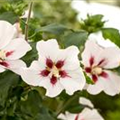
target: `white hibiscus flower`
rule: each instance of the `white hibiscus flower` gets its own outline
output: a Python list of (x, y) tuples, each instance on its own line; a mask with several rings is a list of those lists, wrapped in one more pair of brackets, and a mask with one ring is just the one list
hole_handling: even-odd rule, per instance
[(71, 113), (67, 112), (66, 111), (64, 116), (64, 114), (61, 114), (57, 117), (60, 118), (63, 120), (104, 120), (102, 117), (94, 107), (92, 103), (90, 103), (92, 102), (87, 99), (82, 97), (80, 99), (80, 104), (83, 105), (88, 106), (84, 108), (80, 113), (76, 114)]
[(119, 76), (114, 72), (111, 71), (111, 69), (113, 69), (119, 66), (120, 64), (120, 50), (117, 46), (113, 47), (109, 47), (105, 48), (98, 45), (95, 41), (91, 40), (88, 40), (85, 45), (85, 48), (82, 54), (82, 60), (84, 67), (85, 71), (89, 77), (91, 77), (94, 83), (95, 84), (91, 84), (87, 85), (87, 91), (91, 94), (97, 94), (103, 91), (107, 94), (112, 96), (117, 94), (120, 93), (120, 76)]
[(22, 38), (15, 38), (17, 30), (16, 32), (16, 30), (14, 26), (9, 23), (5, 21), (0, 21), (0, 72), (6, 71), (5, 70), (5, 69), (9, 69), (18, 74), (20, 74), (20, 69), (21, 67), (25, 67), (26, 65), (23, 61), (19, 59), (19, 58), (23, 57), (26, 53), (27, 52), (32, 49), (31, 48), (30, 45)]
[(75, 91), (80, 90), (82, 90), (85, 84), (85, 79), (82, 71), (80, 67), (80, 64), (78, 58), (79, 51), (77, 47), (73, 46), (69, 47), (65, 49), (59, 49), (59, 46), (56, 40), (52, 39), (51, 40), (45, 41), (43, 41), (43, 40), (37, 43), (37, 48), (39, 56), (39, 57), (38, 61), (33, 61), (30, 67), (28, 68), (23, 68), (22, 73), (22, 77), (25, 82), (31, 85), (36, 86), (41, 86), (45, 88), (46, 88), (46, 95), (50, 97), (54, 97), (58, 95), (65, 89), (67, 93), (67, 94), (72, 95)]

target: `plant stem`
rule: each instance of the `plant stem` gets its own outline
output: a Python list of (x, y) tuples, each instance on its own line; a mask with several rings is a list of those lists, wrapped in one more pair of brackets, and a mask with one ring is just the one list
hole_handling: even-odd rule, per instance
[(31, 14), (32, 6), (33, 6), (33, 2), (31, 2), (29, 6), (29, 10), (28, 15), (26, 22), (25, 29), (25, 39), (27, 42), (28, 38), (28, 28), (29, 26), (28, 25)]
[(65, 107), (67, 107), (78, 97), (80, 97), (78, 95), (80, 94), (74, 94), (76, 95), (70, 98), (70, 99), (66, 101), (62, 104), (60, 105), (58, 110), (56, 112), (56, 116), (57, 116), (67, 108)]

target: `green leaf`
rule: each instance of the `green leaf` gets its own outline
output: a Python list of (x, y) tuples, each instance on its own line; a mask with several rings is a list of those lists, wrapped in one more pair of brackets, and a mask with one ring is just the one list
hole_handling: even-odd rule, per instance
[(114, 28), (103, 28), (102, 31), (103, 36), (105, 39), (109, 39), (113, 42), (120, 47), (120, 35), (119, 30), (118, 30)]
[(35, 31), (38, 32), (44, 32), (60, 35), (58, 34), (63, 34), (66, 30), (70, 30), (68, 28), (63, 25), (59, 24), (54, 24), (56, 23), (52, 24), (51, 24), (40, 28)]
[(19, 79), (19, 76), (9, 71), (7, 71), (3, 73), (0, 73), (0, 106), (3, 106), (4, 107), (6, 101), (9, 93), (10, 88), (11, 88), (17, 84)]
[(82, 46), (83, 46), (87, 39), (88, 35), (89, 34), (85, 31), (79, 31), (71, 33), (70, 33), (63, 38), (62, 42), (65, 47), (67, 47), (73, 45), (77, 46), (79, 49), (81, 45)]
[(21, 101), (19, 104), (19, 109), (20, 107), (19, 114), (20, 112), (19, 117), (24, 118), (24, 120), (55, 120), (50, 114), (49, 110), (42, 104), (42, 99), (39, 94), (36, 90), (33, 90), (28, 93), (28, 97), (25, 101)]

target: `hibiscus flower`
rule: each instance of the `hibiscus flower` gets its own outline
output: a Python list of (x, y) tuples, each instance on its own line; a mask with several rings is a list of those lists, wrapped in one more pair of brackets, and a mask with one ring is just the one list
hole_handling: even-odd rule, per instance
[(21, 60), (19, 59), (24, 56), (30, 49), (31, 51), (31, 48), (29, 44), (24, 40), (26, 39), (20, 38), (15, 38), (16, 34), (17, 31), (15, 27), (9, 23), (5, 21), (0, 21), (0, 72), (2, 72), (6, 70), (7, 69), (11, 70), (16, 73), (19, 74), (20, 74), (20, 68), (24, 66), (25, 68), (26, 64)]
[(112, 96), (117, 94), (120, 93), (120, 76), (119, 76), (114, 72), (110, 70), (113, 69), (119, 66), (120, 62), (120, 50), (117, 46), (115, 47), (109, 47), (105, 48), (98, 45), (97, 42), (96, 42), (92, 40), (88, 40), (85, 45), (85, 48), (82, 54), (82, 62), (84, 66), (84, 69), (88, 76), (93, 80), (93, 84), (91, 84), (87, 85), (87, 91), (91, 94), (97, 94), (103, 91), (107, 94)]
[(60, 118), (63, 120), (104, 120), (102, 117), (94, 107), (92, 103), (90, 103), (92, 102), (87, 99), (83, 97), (81, 97), (80, 100), (80, 104), (86, 106), (80, 113), (76, 114), (71, 113), (67, 112), (66, 111), (64, 116), (64, 114), (61, 114), (57, 117)]
[(37, 61), (33, 61), (30, 67), (28, 68), (23, 68), (22, 73), (21, 75), (24, 81), (30, 85), (37, 86), (41, 86), (45, 88), (46, 90), (46, 95), (50, 97), (54, 97), (58, 95), (65, 89), (68, 94), (71, 95), (76, 91), (78, 90), (82, 90), (85, 84), (85, 79), (83, 73), (81, 69), (80, 64), (78, 57), (79, 51), (77, 47), (73, 46), (69, 47), (65, 49), (59, 49), (59, 46), (56, 40), (52, 39), (51, 40), (45, 41), (40, 41), (37, 43), (37, 47), (39, 58)]

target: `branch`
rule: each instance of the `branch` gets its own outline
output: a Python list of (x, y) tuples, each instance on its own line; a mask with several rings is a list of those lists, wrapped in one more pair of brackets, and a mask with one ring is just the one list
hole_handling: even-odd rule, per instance
[(29, 10), (28, 15), (26, 22), (25, 29), (25, 39), (27, 42), (28, 38), (28, 28), (29, 26), (28, 25), (31, 14), (32, 6), (33, 6), (33, 2), (31, 2), (29, 6)]

